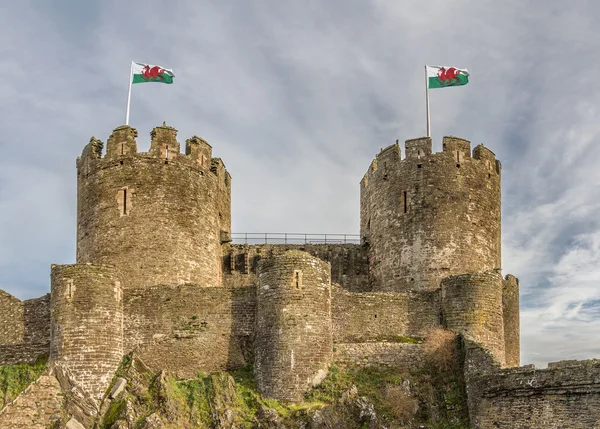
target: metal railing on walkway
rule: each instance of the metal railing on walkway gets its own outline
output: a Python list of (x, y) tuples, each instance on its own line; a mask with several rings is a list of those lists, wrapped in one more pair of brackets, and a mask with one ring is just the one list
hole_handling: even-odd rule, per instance
[(298, 233), (231, 233), (232, 243), (237, 244), (360, 244), (360, 234), (320, 234)]

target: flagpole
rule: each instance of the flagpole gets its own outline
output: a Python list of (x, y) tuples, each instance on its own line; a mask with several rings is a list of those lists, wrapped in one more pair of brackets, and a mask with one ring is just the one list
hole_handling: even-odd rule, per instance
[(131, 94), (132, 85), (133, 71), (133, 62), (132, 62), (130, 67), (130, 71), (129, 86), (127, 104), (125, 125), (129, 125), (130, 108)]
[(426, 98), (426, 105), (427, 127), (427, 137), (431, 137), (430, 115), (429, 91), (429, 89), (427, 71), (427, 65), (425, 65), (425, 76)]

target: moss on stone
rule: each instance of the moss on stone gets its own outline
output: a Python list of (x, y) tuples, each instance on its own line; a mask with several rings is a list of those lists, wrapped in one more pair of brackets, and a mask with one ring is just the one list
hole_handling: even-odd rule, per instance
[(33, 364), (23, 364), (0, 366), (0, 409), (13, 400), (28, 386), (40, 377), (46, 368), (48, 356), (42, 356)]

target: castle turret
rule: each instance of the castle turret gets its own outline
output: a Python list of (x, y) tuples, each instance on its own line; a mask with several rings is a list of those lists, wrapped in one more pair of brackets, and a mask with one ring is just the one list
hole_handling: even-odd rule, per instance
[(425, 291), (439, 288), (441, 279), (449, 275), (483, 271), (500, 268), (500, 165), (492, 152), (480, 145), (475, 148), (471, 157), (470, 141), (452, 137), (444, 137), (442, 153), (432, 153), (430, 137), (406, 141), (406, 158), (402, 160), (400, 148), (397, 143), (382, 150), (371, 164), (361, 183), (361, 235), (369, 245), (369, 254), (372, 289), (378, 291)]
[(97, 400), (101, 399), (121, 361), (123, 356), (123, 293), (114, 267), (86, 264), (80, 265), (53, 265), (51, 269), (51, 337), (50, 360), (64, 366), (77, 385)]
[(186, 141), (186, 154), (181, 154), (176, 130), (163, 124), (152, 131), (149, 153), (138, 153), (136, 141), (137, 131), (129, 126), (117, 127), (108, 140), (106, 156), (101, 157), (102, 143), (96, 139), (92, 139), (77, 162), (78, 180), (77, 262), (114, 265), (120, 268), (124, 288), (136, 288), (159, 284), (171, 285), (175, 284), (194, 283), (204, 287), (221, 285), (221, 243), (229, 238), (231, 229), (230, 197), (231, 178), (220, 158), (211, 158), (210, 145), (196, 137)]
[(266, 396), (281, 400), (297, 401), (302, 399), (303, 393), (322, 381), (327, 373), (327, 369), (332, 357), (332, 335), (330, 267), (328, 263), (301, 251), (289, 251), (281, 255), (261, 260), (259, 268), (259, 282), (257, 296), (255, 355), (255, 375), (258, 389)]
[(493, 355), (501, 365), (505, 365), (505, 344), (503, 314), (503, 280), (501, 275), (496, 269), (485, 272), (450, 276), (442, 280), (441, 286), (442, 308), (442, 314), (445, 327), (452, 331), (466, 335), (469, 339), (474, 340), (481, 345)]

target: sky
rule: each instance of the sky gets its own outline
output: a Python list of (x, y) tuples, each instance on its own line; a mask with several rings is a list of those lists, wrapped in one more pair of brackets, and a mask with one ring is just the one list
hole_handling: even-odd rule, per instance
[(151, 129), (165, 122), (179, 130), (179, 141), (198, 134), (213, 146), (213, 156), (221, 157), (232, 176), (232, 226), (234, 232), (359, 233), (359, 182), (373, 157), (383, 146), (425, 135), (424, 64), (443, 64), (470, 69), (469, 85), (431, 91), (432, 137), (435, 151), (440, 151), (443, 135), (456, 135), (490, 148), (502, 162), (502, 270), (520, 278), (522, 363), (540, 365), (564, 359), (600, 358), (600, 109), (600, 2), (594, 1), (383, 0), (131, 1), (0, 1), (0, 149), (0, 288), (24, 300), (48, 293), (50, 264), (74, 263), (76, 222), (76, 158), (92, 135), (105, 142), (113, 129), (124, 124), (130, 61), (158, 64), (175, 70), (175, 85), (137, 85), (133, 87), (130, 124), (139, 131), (138, 150), (148, 150)]

